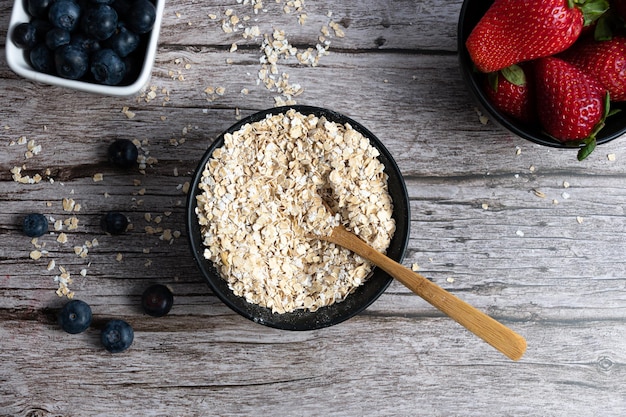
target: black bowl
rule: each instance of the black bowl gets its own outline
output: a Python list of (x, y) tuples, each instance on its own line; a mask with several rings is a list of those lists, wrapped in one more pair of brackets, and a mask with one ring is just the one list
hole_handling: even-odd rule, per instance
[[(458, 24), (457, 40), (460, 66), (463, 78), (471, 94), (484, 112), (491, 120), (520, 137), (541, 145), (559, 148), (575, 148), (579, 146), (560, 142), (545, 133), (539, 125), (529, 125), (501, 113), (491, 104), (482, 87), (482, 79), (484, 75), (475, 70), (474, 65), (466, 48), (465, 43), (472, 30), (493, 3), (493, 0), (465, 0), (461, 9)], [(622, 109), (622, 111), (607, 118), (605, 126), (597, 135), (596, 139), (598, 144), (606, 143), (626, 133), (626, 103), (610, 103), (613, 109)]]
[(200, 161), (192, 179), (187, 201), (187, 230), (193, 255), (199, 268), (215, 295), (234, 311), (255, 322), (275, 328), (290, 330), (310, 330), (327, 327), (344, 321), (361, 312), (370, 305), (384, 292), (393, 279), (379, 268), (374, 268), (367, 280), (352, 293), (348, 295), (344, 301), (323, 307), (314, 312), (307, 310), (298, 310), (284, 314), (273, 313), (271, 309), (247, 302), (244, 298), (235, 295), (212, 263), (203, 256), (205, 248), (202, 241), (201, 230), (196, 213), (197, 202), (196, 198), (200, 192), (199, 185), (204, 167), (215, 149), (223, 146), (225, 133), (233, 133), (246, 124), (262, 120), (269, 114), (282, 114), (292, 108), (305, 115), (313, 114), (341, 124), (348, 123), (357, 131), (369, 139), (371, 144), (380, 152), (379, 160), (384, 164), (388, 179), (388, 189), (394, 205), (392, 215), (396, 223), (396, 230), (386, 254), (398, 262), (402, 261), (409, 238), (410, 210), (407, 190), (401, 173), (390, 153), (379, 140), (367, 129), (352, 119), (327, 109), (297, 105), (270, 109), (256, 113), (236, 123), (216, 139), (210, 146)]

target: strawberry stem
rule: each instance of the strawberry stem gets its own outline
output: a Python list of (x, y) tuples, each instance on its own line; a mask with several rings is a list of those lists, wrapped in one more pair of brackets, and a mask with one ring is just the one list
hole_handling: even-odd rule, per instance
[(584, 144), (579, 150), (577, 154), (577, 157), (578, 161), (581, 161), (588, 157), (595, 149), (597, 144), (596, 138), (594, 137), (590, 137), (586, 139), (585, 138)]
[(583, 14), (584, 22), (584, 26), (588, 26), (594, 22), (604, 14), (609, 8), (609, 2), (606, 0), (568, 0), (568, 7), (578, 7)]

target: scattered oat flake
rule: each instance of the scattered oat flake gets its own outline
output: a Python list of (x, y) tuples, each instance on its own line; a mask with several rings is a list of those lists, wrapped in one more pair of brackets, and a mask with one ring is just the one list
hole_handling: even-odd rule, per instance
[(73, 199), (69, 198), (63, 198), (62, 202), (63, 210), (66, 211), (73, 211), (73, 210), (75, 206), (75, 202)]
[(489, 207), (490, 206), (486, 203), (484, 203), (483, 202), (482, 207), (483, 210), (487, 210)]
[(66, 243), (68, 241), (67, 236), (65, 233), (60, 233), (56, 240), (58, 240), (56, 241), (63, 244)]
[(413, 263), (411, 266), (411, 270), (415, 272), (417, 272), (419, 269), (419, 265), (417, 263)]
[(517, 230), (516, 233), (517, 236), (523, 237), (525, 235), (523, 231), (519, 230)]
[(534, 189), (533, 192), (537, 197), (542, 198), (546, 198), (546, 194), (540, 190)]
[(136, 114), (129, 109), (130, 108), (126, 106), (122, 108), (122, 112), (128, 119), (132, 119), (134, 118)]
[(122, 262), (123, 258), (123, 254), (121, 253), (117, 253), (116, 257), (116, 261), (118, 262)]
[(616, 159), (616, 155), (613, 153), (607, 155), (607, 159), (610, 161), (615, 161)]
[(570, 186), (570, 184), (566, 181), (563, 182), (563, 187), (565, 188), (569, 188)]
[(582, 224), (584, 220), (584, 218), (580, 216), (577, 216), (576, 219), (579, 224)]
[(29, 255), (31, 259), (36, 260), (40, 259), (42, 256), (42, 252), (38, 250), (32, 250)]
[(448, 277), (447, 279), (446, 277), (446, 281), (449, 283), (452, 283), (456, 280), (452, 277)]
[(95, 182), (99, 182), (103, 181), (103, 174), (101, 173), (97, 173), (93, 175), (93, 181)]

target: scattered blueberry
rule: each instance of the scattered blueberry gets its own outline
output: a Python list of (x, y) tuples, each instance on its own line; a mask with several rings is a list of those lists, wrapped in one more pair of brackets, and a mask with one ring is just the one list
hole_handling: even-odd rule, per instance
[(169, 288), (160, 284), (155, 284), (150, 286), (143, 292), (141, 300), (142, 307), (146, 314), (155, 317), (161, 317), (167, 314), (171, 310), (173, 303), (173, 295)]
[(81, 48), (75, 45), (68, 44), (57, 48), (54, 53), (56, 71), (59, 76), (70, 79), (80, 79), (87, 71), (89, 63), (89, 58), (87, 52)]
[(134, 338), (134, 332), (130, 324), (123, 320), (116, 319), (108, 321), (101, 333), (101, 341), (106, 350), (112, 353), (119, 353), (124, 351), (130, 347)]
[(79, 19), (81, 10), (78, 4), (71, 0), (57, 0), (51, 4), (48, 13), (48, 17), (49, 21), (53, 26), (70, 31), (73, 31), (77, 26)]
[(101, 222), (101, 226), (104, 232), (114, 235), (119, 235), (125, 232), (127, 228), (129, 223), (128, 218), (124, 214), (117, 212), (108, 212), (102, 217)]
[(139, 34), (143, 34), (149, 32), (153, 28), (156, 18), (156, 7), (148, 0), (135, 0), (131, 5), (127, 15), (127, 26), (133, 31)]
[(11, 35), (11, 39), (16, 46), (23, 49), (29, 49), (35, 46), (37, 42), (36, 31), (36, 27), (30, 23), (21, 23), (14, 27)]
[(47, 32), (45, 38), (45, 43), (48, 49), (52, 51), (59, 47), (63, 45), (69, 44), (71, 39), (70, 32), (64, 29), (57, 28), (53, 28)]
[(23, 231), (27, 236), (32, 237), (39, 237), (43, 235), (48, 232), (48, 219), (42, 214), (36, 213), (32, 213), (24, 217), (23, 223)]
[(36, 18), (47, 18), (48, 14), (48, 9), (53, 0), (27, 0), (26, 5), (27, 10), (30, 15)]
[(85, 302), (75, 299), (77, 300), (72, 300), (65, 304), (58, 316), (59, 323), (62, 329), (68, 333), (75, 334), (83, 332), (90, 326), (92, 319), (92, 312), (90, 306)]
[(115, 165), (124, 168), (129, 168), (135, 165), (138, 157), (138, 150), (135, 144), (131, 141), (127, 139), (117, 139), (108, 146), (108, 160)]
[(118, 24), (118, 27), (115, 33), (105, 41), (105, 46), (113, 50), (120, 58), (124, 58), (136, 50), (140, 42), (140, 36), (126, 28), (123, 24)]
[(109, 85), (116, 85), (120, 83), (124, 77), (125, 73), (125, 65), (122, 59), (111, 49), (102, 49), (94, 53), (92, 60), (90, 71), (96, 81), (102, 84)]
[(98, 40), (104, 40), (109, 38), (115, 33), (118, 23), (118, 16), (116, 11), (111, 6), (104, 4), (99, 4), (92, 7), (88, 7), (85, 11), (81, 19), (81, 28), (85, 34)]

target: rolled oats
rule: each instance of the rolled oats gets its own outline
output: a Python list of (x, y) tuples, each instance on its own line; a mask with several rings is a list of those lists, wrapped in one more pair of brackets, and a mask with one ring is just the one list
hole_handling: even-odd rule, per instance
[[(341, 223), (379, 251), (386, 251), (395, 230), (395, 222), (392, 216), (392, 201), (387, 189), (387, 177), (377, 149), (349, 124), (341, 125), (313, 115), (306, 116), (290, 109), (287, 113), (267, 116), (264, 120), (243, 126), (240, 130), (224, 136), (224, 146), (215, 149), (202, 174), (196, 212), (203, 234), (204, 256), (213, 262), (234, 293), (252, 303), (267, 307), (278, 314), (299, 309), (315, 310), (342, 300), (366, 280), (372, 268), (369, 262), (347, 250), (315, 238), (315, 235), (330, 234), (333, 228)], [(328, 203), (334, 215), (324, 206)]]

